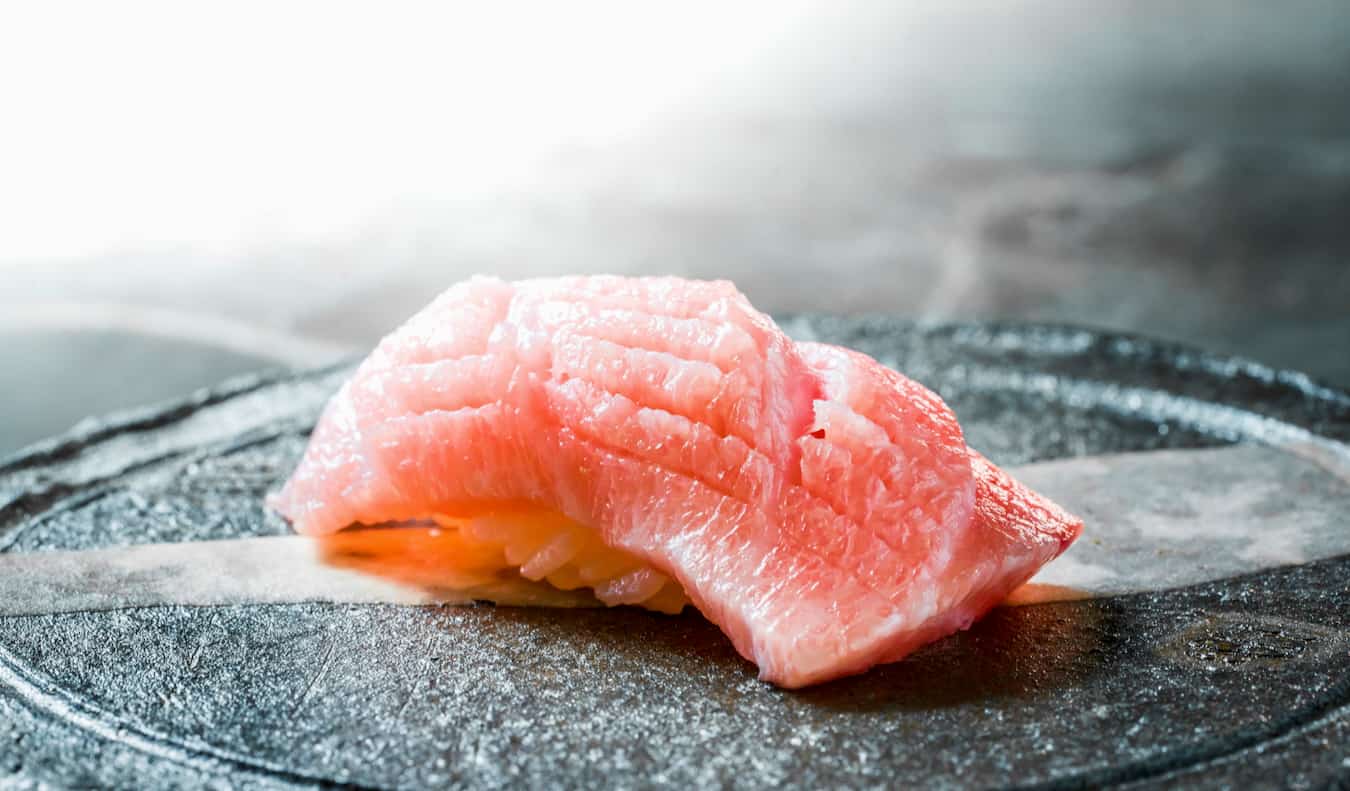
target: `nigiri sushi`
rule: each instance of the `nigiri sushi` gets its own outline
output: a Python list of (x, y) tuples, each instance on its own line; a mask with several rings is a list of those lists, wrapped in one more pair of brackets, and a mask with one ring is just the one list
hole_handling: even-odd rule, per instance
[(723, 631), (764, 680), (791, 689), (865, 671), (969, 625), (1071, 544), (1083, 524), (970, 450), (952, 411), (936, 394), (864, 355), (831, 345), (794, 342), (728, 282), (596, 276), (508, 282), (483, 276), (455, 285), (381, 342), (328, 404), (292, 477), (269, 502), (302, 533), (323, 536), (353, 525), (419, 520), (458, 531), (457, 550), (564, 590), (589, 588), (600, 601), (675, 613), (690, 603)]

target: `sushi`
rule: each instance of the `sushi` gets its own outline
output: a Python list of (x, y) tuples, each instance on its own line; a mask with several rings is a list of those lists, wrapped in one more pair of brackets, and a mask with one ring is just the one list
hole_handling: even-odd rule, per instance
[(792, 341), (728, 282), (598, 276), (509, 282), (481, 276), (454, 286), (382, 341), (326, 406), (295, 473), (269, 503), (303, 533), (322, 537), (355, 525), (410, 522), (455, 532), (454, 553), (470, 555), (479, 568), (498, 568), (565, 590), (588, 589), (602, 602), (674, 613), (691, 604), (723, 631), (764, 680), (792, 689), (867, 670), (968, 626), (1075, 541), (1083, 524), (969, 449), (952, 410), (930, 390), (860, 353), (829, 345)]

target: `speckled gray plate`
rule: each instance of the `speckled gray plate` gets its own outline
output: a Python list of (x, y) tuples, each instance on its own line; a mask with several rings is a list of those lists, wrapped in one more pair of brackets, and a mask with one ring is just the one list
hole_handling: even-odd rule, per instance
[[(576, 612), (311, 605), (203, 609), (172, 608), (0, 619), (0, 784), (266, 787), (335, 783), (382, 787), (435, 785), (569, 787), (673, 785), (843, 787), (904, 785), (1081, 787), (1125, 783), (1189, 785), (1327, 783), (1350, 769), (1350, 557), (1171, 591), (998, 610), (969, 631), (864, 676), (793, 693), (762, 685), (716, 630), (693, 613), (674, 618), (628, 610)], [(1350, 439), (1350, 396), (1292, 374), (1151, 342), (1058, 327), (969, 325), (920, 327), (894, 321), (798, 317), (785, 322), (793, 333), (861, 348), (934, 387), (956, 408), (972, 444), (1003, 463), (1123, 450), (1201, 446), (1254, 438), (1284, 423), (1339, 440)], [(320, 404), (344, 370), (237, 381), (180, 405), (95, 422), (0, 465), (0, 552), (283, 533), (287, 527), (260, 504), (296, 462)]]

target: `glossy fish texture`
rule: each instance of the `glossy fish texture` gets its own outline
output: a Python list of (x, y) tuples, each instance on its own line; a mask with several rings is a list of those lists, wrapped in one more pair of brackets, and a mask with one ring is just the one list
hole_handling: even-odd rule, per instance
[(951, 410), (933, 392), (861, 354), (829, 345), (793, 342), (729, 283), (659, 278), (575, 277), (511, 283), (480, 277), (453, 287), (383, 341), (327, 406), (298, 470), (271, 503), (305, 534), (328, 534), (354, 524), (441, 519), (459, 524), (466, 539), (492, 542), (521, 573), (593, 588), (601, 600), (675, 610), (687, 599), (720, 628), (767, 681), (788, 687), (805, 686), (899, 659), (925, 643), (965, 628), (1067, 547), (1081, 531), (1081, 523), (971, 451)]

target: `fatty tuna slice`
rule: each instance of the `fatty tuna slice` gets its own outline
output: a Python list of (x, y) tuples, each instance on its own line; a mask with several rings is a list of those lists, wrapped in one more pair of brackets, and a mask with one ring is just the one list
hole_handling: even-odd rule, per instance
[(934, 393), (863, 355), (837, 347), (792, 341), (728, 283), (659, 278), (578, 277), (509, 283), (481, 277), (456, 285), (384, 340), (329, 403), (297, 471), (271, 503), (303, 533), (320, 535), (358, 524), (431, 519), (500, 555), (502, 565), (565, 589), (588, 587), (609, 604), (636, 604), (671, 612), (690, 602), (723, 630), (764, 679), (786, 687), (805, 686), (901, 658), (923, 644), (968, 626), (1075, 540), (1082, 524), (966, 448), (956, 417)]

